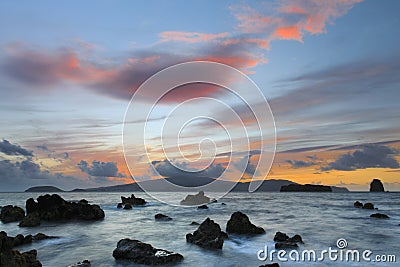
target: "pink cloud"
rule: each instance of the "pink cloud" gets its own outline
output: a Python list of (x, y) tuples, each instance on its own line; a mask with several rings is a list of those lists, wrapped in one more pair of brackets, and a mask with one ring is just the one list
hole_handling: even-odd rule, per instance
[(237, 29), (244, 34), (257, 34), (263, 36), (263, 38), (269, 41), (280, 39), (286, 40), (291, 39), (301, 41), (304, 33), (319, 34), (326, 32), (326, 26), (334, 21), (332, 20), (344, 15), (356, 4), (363, 0), (333, 0), (329, 1), (311, 0), (284, 0), (280, 2), (277, 2), (275, 8), (267, 14), (262, 14), (261, 9), (254, 9), (248, 6), (235, 7), (233, 10), (238, 23)]

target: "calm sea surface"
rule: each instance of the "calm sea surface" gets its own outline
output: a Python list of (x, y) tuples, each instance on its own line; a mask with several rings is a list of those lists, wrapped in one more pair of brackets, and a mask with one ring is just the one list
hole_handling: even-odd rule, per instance
[[(98, 204), (104, 209), (106, 216), (103, 221), (91, 222), (45, 223), (38, 227), (30, 228), (19, 228), (17, 223), (0, 224), (0, 229), (13, 236), (17, 234), (35, 234), (40, 232), (61, 238), (42, 241), (19, 247), (20, 251), (38, 249), (38, 257), (44, 266), (55, 267), (69, 265), (88, 258), (94, 266), (141, 266), (125, 262), (116, 262), (111, 255), (118, 241), (123, 238), (137, 239), (157, 247), (180, 253), (184, 256), (184, 261), (176, 266), (258, 266), (262, 264), (270, 263), (269, 259), (264, 262), (257, 260), (257, 251), (267, 246), (270, 251), (274, 247), (273, 236), (278, 230), (289, 235), (300, 234), (305, 242), (297, 251), (310, 250), (321, 251), (330, 247), (337, 250), (336, 241), (340, 238), (346, 239), (348, 245), (346, 249), (371, 250), (373, 255), (396, 255), (397, 263), (378, 263), (329, 261), (328, 257), (322, 262), (282, 262), (274, 260), (284, 266), (400, 266), (400, 193), (248, 193), (231, 193), (216, 203), (209, 205), (209, 210), (199, 210), (192, 208), (176, 207), (161, 203), (143, 193), (134, 194), (145, 199), (150, 203), (144, 207), (135, 207), (131, 210), (122, 210), (115, 208), (122, 195), (129, 197), (129, 193), (59, 193), (65, 200), (78, 200), (84, 198), (91, 203)], [(196, 230), (198, 226), (189, 225), (193, 221), (202, 222), (205, 218), (209, 217), (218, 223), (224, 231), (231, 213), (239, 210), (247, 214), (252, 222), (266, 230), (266, 234), (254, 237), (230, 236), (230, 240), (225, 241), (222, 251), (209, 251), (185, 242), (185, 235)], [(30, 197), (38, 197), (41, 193), (0, 193), (0, 206), (11, 204), (25, 207), (25, 201)], [(354, 208), (352, 203), (357, 200), (364, 202), (373, 202), (379, 210), (375, 211)], [(174, 221), (164, 222), (156, 222), (153, 216), (159, 212), (172, 217)], [(368, 216), (375, 212), (380, 212), (389, 215), (390, 219), (373, 219)], [(181, 199), (185, 197), (186, 193), (162, 193), (166, 196), (170, 194)], [(221, 202), (226, 203), (225, 207)]]

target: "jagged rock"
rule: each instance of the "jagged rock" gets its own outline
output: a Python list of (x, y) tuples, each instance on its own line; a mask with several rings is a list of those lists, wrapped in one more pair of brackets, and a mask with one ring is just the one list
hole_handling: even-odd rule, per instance
[(222, 249), (224, 241), (224, 234), (221, 230), (219, 225), (209, 218), (202, 222), (198, 229), (192, 234), (190, 233), (186, 235), (187, 242), (192, 243), (201, 247), (209, 249)]
[(257, 234), (263, 234), (266, 232), (263, 228), (255, 226), (255, 225), (251, 223), (247, 215), (239, 211), (238, 211), (234, 213), (233, 213), (227, 224), (226, 229), (227, 233), (242, 234), (246, 234), (250, 235)]
[(77, 203), (82, 204), (88, 204), (89, 203), (86, 199), (82, 199)]
[(145, 205), (146, 203), (147, 202), (143, 199), (138, 197), (133, 196), (135, 195), (133, 194), (132, 193), (130, 197), (125, 197), (121, 196), (122, 205), (123, 204), (130, 204), (135, 206), (136, 205)]
[[(33, 236), (31, 235), (30, 234), (25, 236), (21, 234), (17, 234), (19, 235), (15, 236), (16, 237), (8, 236), (8, 238), (10, 241), (11, 239), (12, 247), (15, 247), (23, 245), (32, 243), (34, 241), (38, 241), (46, 239), (56, 238), (57, 237), (49, 236), (48, 236), (42, 233), (39, 233)], [(6, 235), (5, 231), (1, 232), (1, 233)]]
[(169, 221), (173, 219), (168, 216), (160, 213), (159, 213), (155, 215), (155, 220)]
[(120, 240), (117, 244), (117, 248), (113, 252), (113, 257), (116, 259), (123, 259), (131, 261), (138, 264), (156, 265), (179, 262), (179, 261), (183, 260), (183, 256), (180, 254), (161, 249), (157, 249), (150, 245), (137, 240), (133, 240), (127, 238)]
[(361, 208), (363, 207), (363, 204), (361, 202), (357, 201), (354, 202), (354, 207)]
[(25, 215), (25, 211), (21, 208), (17, 206), (8, 205), (3, 207), (2, 208), (0, 214), (0, 220), (4, 223), (14, 222), (22, 220)]
[(123, 209), (128, 210), (132, 209), (132, 205), (129, 203), (127, 203), (125, 204)]
[(286, 240), (289, 242), (300, 243), (304, 244), (304, 243), (301, 236), (297, 234), (292, 237)]
[(49, 236), (45, 234), (41, 233), (38, 233), (32, 237), (34, 241), (45, 240), (45, 239), (49, 239), (58, 238), (54, 236)]
[(374, 209), (374, 205), (371, 203), (365, 203), (362, 208), (365, 209), (372, 209), (370, 210)]
[(208, 209), (208, 206), (206, 205), (202, 205), (197, 207), (199, 209)]
[(39, 213), (35, 211), (35, 212), (28, 214), (23, 218), (19, 224), (20, 227), (34, 227), (40, 225), (40, 217)]
[(288, 238), (290, 237), (286, 234), (281, 232), (276, 232), (276, 233), (273, 240), (276, 242), (275, 247), (277, 249), (293, 248), (297, 248), (298, 247), (297, 243), (304, 243), (301, 236), (297, 234), (292, 237)]
[(285, 241), (289, 239), (289, 236), (284, 233), (280, 232), (276, 232), (275, 236), (274, 237), (273, 241), (277, 242), (281, 242)]
[(118, 203), (117, 206), (117, 208), (121, 209), (122, 207), (123, 209), (123, 203)]
[(23, 236), (22, 234), (18, 234), (17, 236), (10, 238), (13, 238), (13, 247), (15, 247), (26, 244), (32, 243), (33, 237), (32, 239), (32, 235)]
[(67, 266), (70, 267), (91, 267), (91, 264), (89, 260), (84, 260), (81, 262), (79, 262), (75, 264)]
[(382, 219), (386, 219), (390, 218), (388, 215), (380, 213), (374, 213), (376, 214), (371, 214), (370, 217), (375, 218)]
[(382, 183), (379, 179), (373, 179), (373, 180), (370, 185), (370, 192), (385, 192), (384, 187)]
[(86, 220), (98, 220), (103, 219), (105, 215), (103, 210), (97, 205), (93, 204), (89, 204), (82, 202), (72, 202), (64, 200), (62, 197), (56, 194), (51, 195), (47, 194), (38, 197), (37, 202), (31, 198), (26, 201), (27, 218), (21, 226), (26, 225), (35, 225), (37, 222), (36, 213), (40, 218), (40, 220), (46, 220), (50, 221), (59, 220), (69, 220), (73, 219)]
[(14, 243), (14, 238), (8, 236), (3, 230), (0, 234), (0, 266), (8, 267), (40, 267), (43, 265), (37, 259), (37, 251), (33, 250), (26, 252), (21, 253), (17, 250), (12, 250)]
[(184, 200), (183, 200), (179, 203), (182, 205), (186, 205), (190, 206), (199, 205), (205, 204), (210, 202), (210, 198), (206, 196), (205, 196), (203, 191), (201, 191), (195, 195), (187, 195)]

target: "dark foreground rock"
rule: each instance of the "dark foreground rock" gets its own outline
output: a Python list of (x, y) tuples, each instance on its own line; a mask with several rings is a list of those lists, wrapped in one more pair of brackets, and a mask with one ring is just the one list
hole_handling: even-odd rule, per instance
[(113, 257), (116, 259), (122, 259), (131, 261), (138, 264), (156, 265), (179, 262), (179, 261), (183, 260), (183, 256), (180, 254), (161, 249), (157, 249), (150, 245), (137, 240), (132, 240), (127, 238), (120, 240), (117, 244), (117, 248), (113, 252)]
[(131, 204), (130, 203), (126, 203), (123, 209), (127, 210), (131, 210), (133, 208)]
[(25, 215), (25, 211), (21, 208), (17, 206), (8, 205), (3, 207), (2, 208), (0, 214), (0, 220), (4, 223), (14, 222), (22, 220), (22, 219)]
[(122, 204), (127, 205), (125, 204), (130, 204), (134, 206), (146, 205), (146, 201), (144, 199), (137, 197), (133, 194), (132, 193), (130, 197), (126, 197), (122, 196), (121, 197)]
[(354, 202), (354, 207), (358, 208), (362, 208), (363, 206), (363, 204), (361, 202), (357, 201)]
[[(72, 202), (64, 200), (62, 197), (56, 194), (51, 195), (47, 194), (38, 197), (36, 202), (33, 198), (27, 199), (26, 204), (27, 215), (21, 222), (21, 226), (35, 226), (39, 224), (41, 219), (42, 220), (52, 221), (57, 220), (70, 220), (74, 219), (83, 220), (98, 220), (103, 219), (105, 215), (103, 210), (98, 205), (90, 204), (82, 201), (78, 202)], [(38, 218), (40, 219), (38, 223)]]
[(192, 243), (201, 247), (209, 249), (222, 249), (224, 241), (224, 238), (226, 238), (226, 233), (222, 232), (219, 225), (209, 218), (202, 222), (197, 230), (192, 234), (190, 233), (186, 235), (187, 242)]
[(288, 184), (290, 185), (285, 185), (281, 187), (280, 192), (332, 192), (332, 188), (329, 186), (318, 185), (308, 184), (303, 185), (295, 184)]
[(201, 191), (195, 195), (187, 195), (184, 200), (183, 200), (179, 203), (182, 205), (194, 206), (195, 205), (200, 206), (198, 205), (206, 204), (210, 202), (210, 198), (206, 196), (205, 196), (203, 191)]
[(0, 266), (9, 267), (40, 267), (43, 265), (37, 259), (37, 251), (33, 250), (26, 252), (21, 253), (17, 250), (13, 250), (14, 241), (12, 237), (8, 237), (6, 233), (2, 231), (0, 234)]
[(41, 220), (39, 212), (33, 212), (29, 214), (28, 214), (23, 218), (19, 224), (20, 227), (34, 227), (40, 225), (40, 222)]
[(197, 207), (199, 209), (208, 209), (208, 206), (206, 205), (202, 205)]
[(379, 179), (373, 179), (373, 180), (370, 185), (370, 192), (385, 192), (383, 184)]
[(168, 221), (172, 220), (172, 218), (166, 215), (159, 213), (155, 215), (155, 220), (162, 221)]
[(362, 208), (364, 209), (368, 209), (373, 210), (374, 209), (374, 205), (375, 204), (371, 203), (367, 202), (369, 203), (365, 203)]
[(231, 217), (227, 223), (226, 229), (227, 233), (242, 234), (252, 235), (257, 234), (263, 234), (266, 232), (263, 228), (255, 226), (255, 225), (251, 223), (247, 215), (239, 211), (237, 211), (231, 215)]
[(388, 215), (380, 213), (374, 213), (376, 214), (371, 214), (370, 217), (375, 218), (382, 219), (386, 219), (390, 218)]
[[(31, 235), (27, 235), (25, 236), (21, 234), (17, 234), (19, 235), (15, 236), (16, 237), (8, 236), (9, 239), (12, 240), (13, 246), (14, 247), (32, 243), (34, 241), (38, 241), (46, 239), (58, 238), (53, 236), (48, 236), (42, 233), (39, 233), (33, 236)], [(3, 232), (1, 233), (5, 234), (7, 233)]]
[(277, 249), (293, 248), (297, 248), (298, 247), (297, 243), (304, 243), (301, 236), (297, 234), (292, 237), (288, 238), (290, 237), (286, 234), (281, 232), (277, 232), (275, 235), (273, 240), (276, 242), (275, 247)]
[(83, 260), (82, 262), (75, 263), (77, 264), (70, 265), (67, 267), (91, 267), (91, 265), (90, 261), (86, 259), (87, 260)]

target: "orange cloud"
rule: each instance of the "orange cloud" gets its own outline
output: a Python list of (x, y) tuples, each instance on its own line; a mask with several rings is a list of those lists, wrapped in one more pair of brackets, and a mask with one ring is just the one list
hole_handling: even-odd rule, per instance
[(273, 36), (278, 39), (282, 39), (287, 40), (292, 39), (300, 41), (302, 41), (302, 34), (299, 26), (296, 25), (294, 26), (278, 27), (274, 33)]
[(160, 39), (161, 37), (161, 42), (178, 42), (176, 41), (190, 43), (206, 42), (224, 38), (228, 37), (230, 34), (227, 32), (219, 33), (215, 34), (194, 32), (189, 32), (171, 31), (167, 31), (159, 34)]
[(303, 33), (320, 34), (325, 32), (326, 25), (333, 22), (332, 20), (343, 15), (357, 3), (362, 2), (362, 0), (334, 0), (330, 1), (310, 0), (285, 0), (277, 3), (278, 6), (269, 14), (264, 15), (260, 11), (247, 6), (243, 6), (239, 8), (234, 8), (234, 14), (238, 22), (238, 30), (244, 34), (259, 34), (264, 36), (264, 39), (271, 41), (277, 39), (290, 39), (302, 41)]

